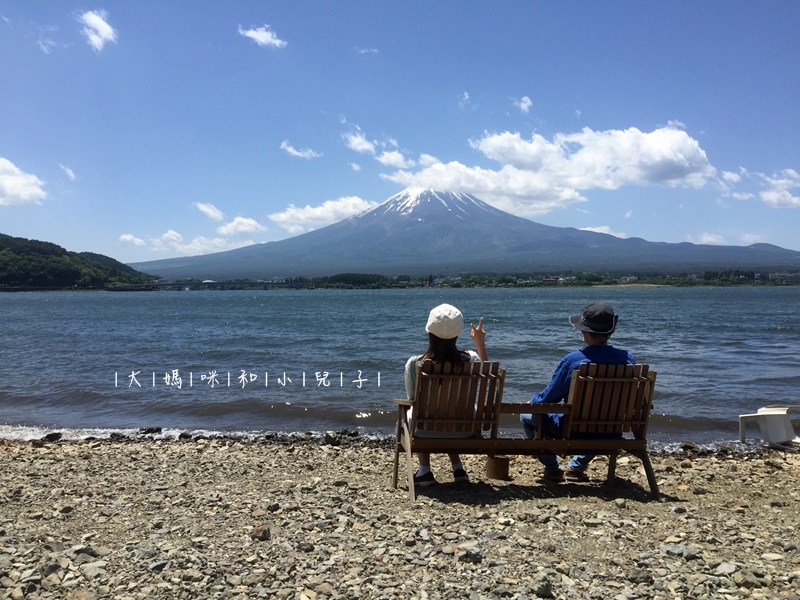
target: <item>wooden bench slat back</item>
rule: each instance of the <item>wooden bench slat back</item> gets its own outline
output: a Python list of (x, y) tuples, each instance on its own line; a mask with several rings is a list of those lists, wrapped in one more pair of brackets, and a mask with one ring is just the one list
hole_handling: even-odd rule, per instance
[(618, 365), (585, 363), (573, 372), (569, 396), (567, 402), (572, 405), (572, 412), (565, 417), (564, 438), (576, 433), (633, 433), (635, 439), (645, 439), (652, 401), (652, 397), (656, 376), (655, 371), (649, 371), (648, 365)]
[(437, 363), (427, 360), (417, 364), (416, 384), (411, 431), (423, 430), (427, 432), (469, 432), (477, 434), (483, 431), (490, 431), (496, 435), (499, 408), (502, 398), (505, 371), (497, 362), (453, 363)]

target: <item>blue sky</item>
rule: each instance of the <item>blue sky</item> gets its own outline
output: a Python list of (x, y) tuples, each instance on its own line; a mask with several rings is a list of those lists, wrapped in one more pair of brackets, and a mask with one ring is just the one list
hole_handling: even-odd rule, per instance
[(170, 1), (29, 2), (0, 0), (0, 233), (55, 242), (71, 250), (98, 252), (128, 262), (211, 252), (298, 235), (361, 212), (409, 186), (471, 193), (501, 209), (549, 225), (582, 228), (656, 241), (746, 245), (761, 241), (800, 251), (800, 2), (726, 0), (657, 2), (526, 2), (232, 1), (205, 3)]

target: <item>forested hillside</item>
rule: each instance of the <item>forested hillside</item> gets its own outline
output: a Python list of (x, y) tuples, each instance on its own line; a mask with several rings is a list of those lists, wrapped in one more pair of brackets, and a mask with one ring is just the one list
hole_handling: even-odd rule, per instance
[(78, 253), (68, 251), (56, 244), (0, 234), (0, 287), (49, 288), (99, 288), (109, 285), (125, 285), (146, 283), (151, 277), (117, 261), (107, 256), (86, 252)]

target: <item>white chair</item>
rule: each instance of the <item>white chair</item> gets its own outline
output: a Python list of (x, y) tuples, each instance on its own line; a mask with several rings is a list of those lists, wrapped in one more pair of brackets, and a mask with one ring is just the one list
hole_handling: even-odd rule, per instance
[(800, 437), (796, 436), (789, 414), (790, 411), (800, 411), (800, 406), (773, 406), (761, 407), (756, 414), (739, 415), (739, 425), (740, 441), (744, 443), (746, 436), (745, 430), (747, 423), (753, 422), (758, 424), (763, 438), (770, 447), (793, 451), (795, 446), (800, 446)]

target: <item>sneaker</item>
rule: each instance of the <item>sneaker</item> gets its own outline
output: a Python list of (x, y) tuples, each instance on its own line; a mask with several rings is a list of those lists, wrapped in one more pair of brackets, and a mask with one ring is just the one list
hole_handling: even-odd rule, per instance
[(419, 486), (424, 487), (436, 484), (436, 480), (432, 471), (428, 471), (426, 474), (422, 475), (414, 474), (414, 482), (415, 486)]
[(466, 472), (462, 467), (453, 471), (453, 479), (455, 483), (469, 483), (469, 478)]
[(541, 473), (541, 478), (551, 481), (558, 482), (564, 481), (564, 471), (560, 469), (548, 469), (544, 468)]
[(583, 482), (589, 481), (590, 479), (587, 473), (584, 471), (573, 469), (568, 469), (565, 474), (566, 479), (570, 481)]

